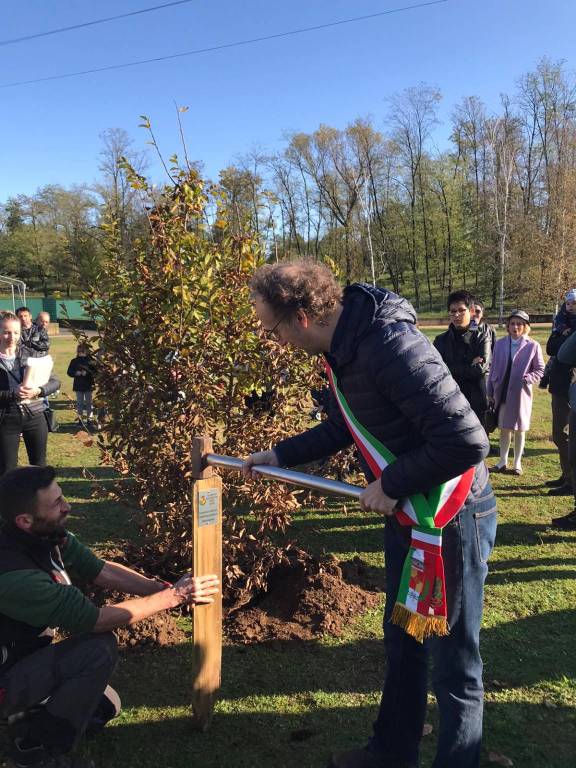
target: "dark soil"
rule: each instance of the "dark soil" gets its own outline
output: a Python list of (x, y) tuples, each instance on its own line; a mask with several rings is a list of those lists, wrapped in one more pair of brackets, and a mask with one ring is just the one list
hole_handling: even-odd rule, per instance
[[(323, 634), (340, 636), (347, 625), (360, 614), (379, 605), (385, 586), (383, 569), (371, 566), (356, 556), (352, 560), (339, 562), (334, 556), (320, 559), (292, 546), (286, 550), (282, 563), (271, 570), (268, 576), (267, 590), (242, 608), (224, 613), (225, 635), (230, 642), (243, 644), (295, 640), (312, 640)], [(116, 631), (120, 647), (127, 649), (150, 646), (169, 646), (185, 642), (187, 637), (172, 614), (164, 612)], [(126, 596), (93, 588), (88, 594), (98, 605), (122, 601)], [(121, 551), (105, 553), (106, 558), (127, 562)]]
[(363, 612), (378, 605), (383, 586), (380, 570), (367, 565), (358, 558), (345, 563), (339, 563), (334, 559), (319, 560), (300, 550), (293, 549), (288, 552), (283, 563), (270, 572), (267, 592), (247, 606), (226, 616), (225, 629), (228, 639), (235, 643), (250, 644), (274, 641), (297, 640), (311, 640), (326, 633), (339, 637), (349, 622)]

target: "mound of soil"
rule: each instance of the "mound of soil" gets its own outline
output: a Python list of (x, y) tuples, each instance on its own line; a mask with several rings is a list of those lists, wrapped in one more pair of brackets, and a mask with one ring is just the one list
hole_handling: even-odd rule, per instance
[(186, 633), (179, 628), (174, 617), (169, 612), (164, 612), (145, 619), (133, 625), (120, 628), (114, 631), (120, 648), (132, 648), (156, 645), (157, 646), (169, 646), (183, 643), (186, 639)]
[(334, 559), (319, 560), (300, 550), (293, 549), (286, 553), (285, 561), (270, 572), (267, 592), (247, 607), (229, 614), (225, 618), (226, 636), (234, 643), (251, 644), (273, 641), (300, 640), (311, 640), (322, 634), (341, 635), (346, 625), (359, 614), (379, 604), (382, 583), (377, 583), (376, 575), (378, 571), (365, 564), (358, 558), (348, 563), (339, 563)]

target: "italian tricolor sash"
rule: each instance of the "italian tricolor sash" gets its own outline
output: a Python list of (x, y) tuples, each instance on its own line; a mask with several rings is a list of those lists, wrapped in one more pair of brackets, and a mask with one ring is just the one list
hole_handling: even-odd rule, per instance
[[(434, 488), (426, 494), (419, 493), (401, 500), (402, 507), (395, 514), (400, 524), (411, 527), (411, 544), (403, 569), (401, 581), (391, 620), (420, 642), (431, 635), (445, 636), (449, 633), (447, 614), (444, 569), (442, 557), (442, 528), (456, 516), (463, 506), (471, 488), (475, 468), (470, 468), (465, 473)], [(345, 421), (357, 446), (375, 477), (379, 478), (385, 468), (396, 461), (396, 457), (355, 418), (338, 386), (337, 380), (330, 366), (326, 363), (328, 379)]]

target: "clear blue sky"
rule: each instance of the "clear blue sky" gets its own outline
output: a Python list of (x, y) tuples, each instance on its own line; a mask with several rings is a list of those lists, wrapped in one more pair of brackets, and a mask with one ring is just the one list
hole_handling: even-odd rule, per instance
[[(124, 127), (142, 149), (147, 138), (138, 125), (140, 113), (149, 115), (166, 156), (179, 149), (174, 103), (190, 107), (184, 122), (191, 156), (204, 162), (207, 174), (213, 176), (240, 153), (256, 147), (271, 151), (280, 146), (286, 131), (312, 131), (322, 122), (342, 128), (357, 116), (373, 115), (377, 127), (383, 127), (386, 96), (423, 81), (440, 88), (443, 94), (437, 140), (440, 144), (449, 136), (448, 119), (454, 104), (464, 95), (479, 95), (492, 111), (498, 108), (499, 93), (513, 93), (517, 78), (534, 67), (539, 58), (566, 59), (568, 69), (575, 69), (576, 0), (450, 0), (442, 4), (295, 36), (168, 61), (49, 82), (0, 89), (0, 201), (19, 193), (30, 194), (43, 184), (91, 183), (98, 175), (99, 134), (108, 127)], [(0, 45), (0, 86), (14, 82), (165, 55), (267, 35), (414, 4), (418, 0), (240, 0), (198, 1), (114, 22), (11, 45)], [(167, 0), (27, 0), (3, 9), (0, 41), (160, 4)], [(162, 177), (155, 164), (151, 170), (155, 180)]]

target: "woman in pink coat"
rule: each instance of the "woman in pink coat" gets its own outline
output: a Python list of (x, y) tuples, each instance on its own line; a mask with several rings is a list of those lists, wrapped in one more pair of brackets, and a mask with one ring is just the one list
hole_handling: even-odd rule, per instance
[(487, 385), (488, 400), (498, 411), (498, 425), (500, 429), (500, 461), (493, 467), (492, 472), (503, 472), (507, 470), (508, 457), (513, 433), (514, 435), (514, 460), (512, 472), (517, 475), (522, 475), (521, 459), (524, 449), (526, 433), (530, 426), (533, 396), (532, 385), (538, 383), (544, 373), (544, 363), (541, 347), (537, 342), (528, 338), (530, 327), (529, 315), (521, 310), (514, 310), (507, 319), (508, 335), (496, 342)]

